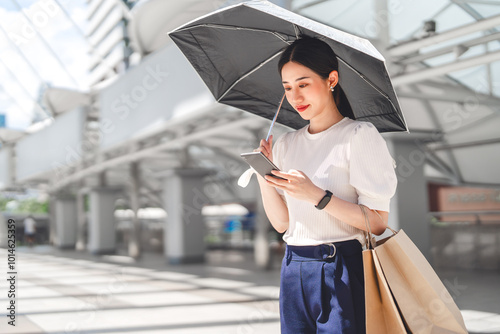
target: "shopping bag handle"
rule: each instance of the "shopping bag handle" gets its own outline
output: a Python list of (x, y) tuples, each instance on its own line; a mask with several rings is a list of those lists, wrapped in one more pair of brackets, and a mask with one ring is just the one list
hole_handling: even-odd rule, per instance
[[(374, 249), (376, 245), (376, 241), (371, 231), (368, 215), (367, 215), (365, 206), (361, 204), (358, 204), (363, 214), (365, 219), (366, 229), (365, 237), (367, 242), (367, 247), (371, 249)], [(395, 235), (398, 233), (393, 229), (390, 227), (388, 225), (386, 229), (388, 229)], [(379, 213), (376, 210), (375, 212), (380, 218), (382, 221), (382, 218)]]
[(369, 223), (369, 219), (364, 205), (359, 204), (359, 206), (363, 214), (365, 219), (366, 231), (365, 236), (366, 240), (367, 248), (372, 249), (376, 248), (375, 247), (375, 239), (372, 234), (371, 232), (371, 228)]

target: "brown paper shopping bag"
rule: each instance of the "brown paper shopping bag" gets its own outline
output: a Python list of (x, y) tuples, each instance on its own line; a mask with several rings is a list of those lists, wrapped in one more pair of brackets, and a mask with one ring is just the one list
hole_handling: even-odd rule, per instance
[(366, 334), (397, 334), (406, 333), (401, 316), (386, 281), (376, 254), (373, 249), (368, 249), (363, 251), (363, 260), (365, 284), (365, 299), (366, 321)]
[[(373, 247), (373, 251), (376, 256), (395, 301), (408, 328), (414, 334), (438, 334), (467, 333), (463, 318), (453, 299), (429, 263), (403, 230), (397, 232), (393, 231), (393, 236), (380, 241)], [(368, 218), (364, 207), (360, 205), (368, 225), (368, 239), (372, 241)]]
[(461, 313), (448, 291), (424, 256), (406, 234), (402, 229), (375, 250), (388, 283), (409, 328), (414, 334), (467, 333)]

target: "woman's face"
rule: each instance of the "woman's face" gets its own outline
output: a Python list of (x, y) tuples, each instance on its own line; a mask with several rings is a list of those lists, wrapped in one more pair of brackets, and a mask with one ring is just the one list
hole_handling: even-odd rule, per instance
[(331, 108), (335, 105), (330, 88), (330, 78), (326, 79), (321, 78), (320, 76), (309, 68), (300, 64), (293, 62), (289, 62), (283, 66), (281, 73), (282, 75), (282, 81), (288, 101), (301, 116), (304, 120), (309, 120), (325, 112), (331, 112)]

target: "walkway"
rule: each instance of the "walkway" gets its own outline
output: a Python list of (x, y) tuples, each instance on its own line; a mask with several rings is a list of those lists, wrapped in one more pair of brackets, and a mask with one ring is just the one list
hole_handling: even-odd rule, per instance
[[(32, 248), (22, 247), (17, 248), (16, 327), (8, 326), (5, 310), (8, 306), (7, 283), (5, 279), (0, 281), (0, 300), (1, 310), (0, 333), (120, 333), (139, 334), (180, 333), (237, 334), (279, 333), (279, 319), (278, 306), (280, 254), (275, 255), (273, 269), (269, 271), (258, 271), (254, 266), (251, 253), (232, 251), (211, 251), (207, 253), (207, 265), (168, 266), (161, 254), (146, 254), (138, 263), (125, 256), (96, 256), (71, 250), (64, 251), (48, 246), (37, 246)], [(500, 273), (452, 272), (439, 272), (463, 313), (471, 333), (500, 333)], [(4, 259), (0, 267), (6, 276), (7, 253), (5, 249), (0, 249), (0, 258)]]

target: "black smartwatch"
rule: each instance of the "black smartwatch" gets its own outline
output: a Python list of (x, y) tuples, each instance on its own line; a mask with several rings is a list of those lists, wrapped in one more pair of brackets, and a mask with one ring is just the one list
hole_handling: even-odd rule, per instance
[(330, 201), (332, 196), (332, 192), (328, 191), (330, 190), (325, 190), (326, 192), (326, 194), (319, 202), (315, 207), (319, 210), (321, 210), (325, 208), (326, 206)]

